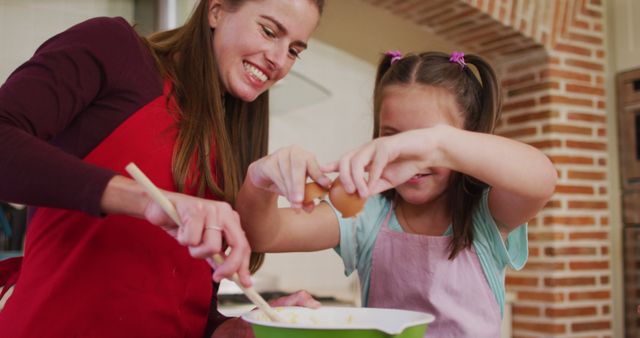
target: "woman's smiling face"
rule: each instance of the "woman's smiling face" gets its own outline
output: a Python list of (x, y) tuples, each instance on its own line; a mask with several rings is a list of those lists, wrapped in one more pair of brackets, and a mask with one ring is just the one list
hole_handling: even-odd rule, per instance
[(239, 8), (231, 8), (222, 0), (210, 0), (209, 9), (209, 23), (214, 30), (213, 39), (214, 53), (219, 72), (220, 80), (225, 90), (232, 95), (244, 101), (252, 101), (278, 81), (287, 75), (300, 53), (306, 49), (308, 39), (317, 26), (320, 15), (319, 10), (314, 1), (308, 0), (252, 0), (244, 2)]

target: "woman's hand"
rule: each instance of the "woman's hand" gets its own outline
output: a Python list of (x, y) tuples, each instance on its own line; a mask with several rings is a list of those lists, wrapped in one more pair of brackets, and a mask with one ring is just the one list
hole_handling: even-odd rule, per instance
[[(249, 324), (240, 318), (232, 318), (227, 320), (216, 329), (210, 338), (221, 338), (225, 337), (244, 338), (254, 338), (254, 335)], [(306, 291), (302, 290), (286, 296), (270, 301), (269, 304), (274, 307), (285, 306), (299, 306), (313, 308), (317, 308), (321, 306), (321, 303), (316, 300)]]
[(322, 171), (313, 154), (297, 146), (290, 146), (278, 150), (273, 153), (258, 160), (250, 165), (247, 176), (252, 184), (256, 187), (273, 192), (287, 198), (293, 208), (303, 208), (308, 211), (313, 208), (313, 204), (303, 205), (304, 191), (307, 176), (311, 177), (314, 181), (326, 188), (330, 187), (331, 181)]
[[(191, 255), (196, 258), (205, 258), (215, 269), (213, 278), (217, 283), (223, 278), (228, 278), (237, 272), (243, 285), (251, 286), (249, 267), (250, 247), (240, 224), (240, 218), (228, 203), (200, 198), (178, 193), (164, 192), (174, 205), (182, 224), (176, 225), (157, 203), (150, 200), (144, 211), (144, 217), (151, 223), (162, 227), (182, 245), (187, 246)], [(211, 258), (215, 253), (224, 256), (223, 238), (231, 249), (223, 264), (216, 266)]]
[[(215, 268), (213, 279), (218, 282), (223, 278), (231, 277), (235, 271), (239, 274), (241, 283), (247, 287), (251, 285), (250, 274), (248, 269), (250, 252), (250, 247), (240, 224), (239, 216), (228, 203), (204, 199), (183, 194), (163, 191), (175, 207), (181, 224), (179, 227), (160, 206), (149, 197), (141, 185), (129, 178), (118, 175), (108, 182), (102, 197), (101, 204), (103, 212), (109, 214), (122, 214), (144, 219), (163, 228), (181, 244), (187, 246), (192, 256), (198, 258), (206, 258), (211, 266)], [(215, 253), (224, 256), (223, 238), (231, 250), (229, 255), (225, 260), (224, 264), (217, 266), (212, 262), (211, 258)]]

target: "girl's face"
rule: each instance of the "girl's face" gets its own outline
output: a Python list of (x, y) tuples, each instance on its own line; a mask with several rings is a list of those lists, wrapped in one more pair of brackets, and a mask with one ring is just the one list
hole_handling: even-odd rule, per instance
[(223, 0), (209, 0), (209, 23), (214, 30), (213, 41), (215, 60), (218, 66), (221, 83), (226, 91), (244, 101), (252, 101), (283, 77), (287, 75), (300, 53), (306, 49), (307, 41), (317, 25), (319, 18), (319, 11), (314, 2), (309, 0), (273, 0), (247, 1), (238, 8), (230, 10)]
[[(442, 124), (453, 126), (457, 128), (463, 128), (464, 120), (453, 95), (445, 89), (436, 87), (417, 84), (410, 85), (390, 85), (384, 89), (380, 109), (380, 136), (387, 136), (414, 129), (427, 128)], [(405, 201), (412, 204), (423, 204), (435, 200), (446, 192), (451, 174), (451, 170), (446, 168), (430, 168), (425, 171), (416, 175), (406, 182), (396, 187), (396, 190)]]

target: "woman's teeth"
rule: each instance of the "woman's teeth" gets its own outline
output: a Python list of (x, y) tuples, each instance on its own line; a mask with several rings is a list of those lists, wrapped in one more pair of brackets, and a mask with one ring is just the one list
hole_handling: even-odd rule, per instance
[(246, 71), (255, 78), (262, 82), (264, 82), (269, 78), (262, 71), (252, 65), (245, 62), (243, 64)]

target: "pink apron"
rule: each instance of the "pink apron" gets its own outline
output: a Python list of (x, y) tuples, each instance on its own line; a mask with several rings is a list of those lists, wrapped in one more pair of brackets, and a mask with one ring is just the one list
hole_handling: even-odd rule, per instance
[(450, 236), (430, 236), (410, 234), (391, 230), (388, 226), (389, 220), (394, 209), (392, 205), (382, 225), (373, 249), (370, 284), (367, 307), (395, 308), (432, 313), (435, 317), (435, 321), (429, 325), (426, 336), (436, 338), (459, 338), (463, 337), (486, 338), (500, 337), (501, 318), (500, 309), (487, 281), (474, 248), (462, 250), (454, 260), (448, 260)]

